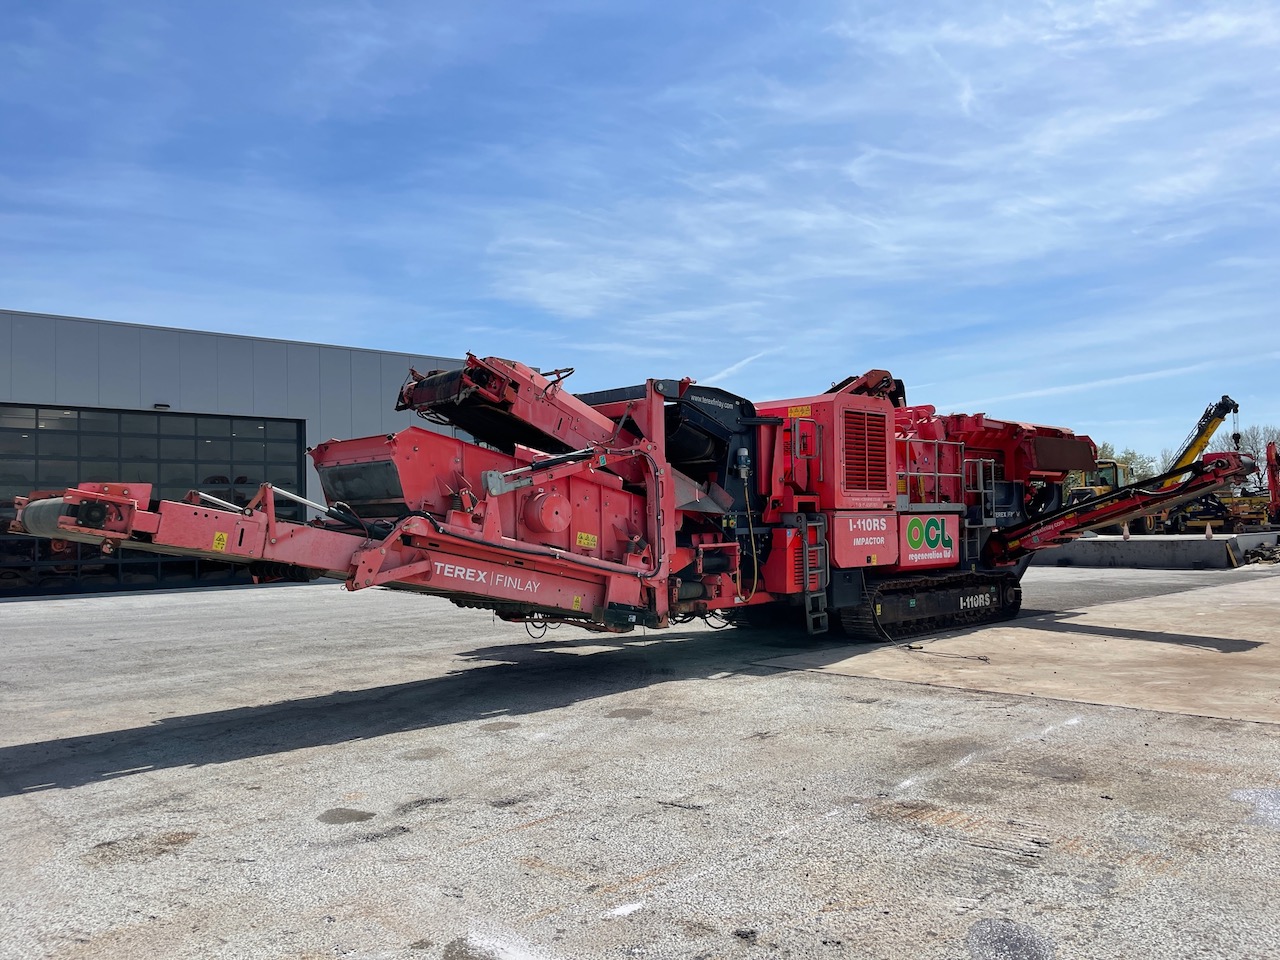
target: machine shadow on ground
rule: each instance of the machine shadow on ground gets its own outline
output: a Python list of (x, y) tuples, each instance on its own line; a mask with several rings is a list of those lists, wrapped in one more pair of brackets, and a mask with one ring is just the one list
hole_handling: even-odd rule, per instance
[[(766, 676), (786, 668), (758, 663), (804, 653), (808, 670), (886, 649), (884, 644), (856, 643), (780, 630), (730, 628), (722, 631), (670, 632), (625, 635), (575, 634), (481, 647), (456, 654), (468, 666), (428, 679), (169, 718), (131, 728), (0, 748), (0, 796), (77, 786), (155, 770), (222, 763), (473, 721), (534, 714), (670, 682), (749, 675)], [(1194, 646), (1230, 653), (1254, 649), (1259, 642), (1070, 623), (1077, 614), (1027, 609), (1009, 625), (1052, 632)], [(923, 637), (901, 646), (905, 653), (948, 655), (946, 640), (978, 637), (985, 627)]]
[[(1263, 646), (1264, 641), (1125, 628), (1116, 626), (1074, 622), (1084, 615), (1081, 611), (1032, 610), (1024, 609), (1016, 619), (991, 624), (926, 635), (908, 642), (912, 650), (921, 646), (927, 651), (936, 644), (938, 650), (945, 648), (945, 641), (979, 637), (984, 631), (1001, 627), (1015, 627), (1072, 636), (1126, 640), (1202, 648), (1223, 653), (1242, 653)], [(866, 650), (881, 649), (875, 644), (865, 646)]]
[(257, 705), (168, 718), (132, 728), (0, 747), (0, 796), (76, 786), (170, 768), (209, 765), (467, 722), (539, 713), (658, 684), (748, 674), (762, 676), (779, 672), (752, 662), (786, 654), (832, 649), (832, 659), (844, 659), (877, 645), (834, 643), (828, 638), (764, 630), (731, 628), (718, 632), (660, 632), (620, 636), (583, 634), (562, 638), (553, 633), (541, 639), (476, 648), (456, 655), (468, 665), (440, 677)]
[(1094, 624), (1076, 623), (1071, 622), (1082, 615), (1078, 612), (1037, 611), (1011, 622), (1022, 628), (1085, 637), (1098, 637), (1197, 647), (1225, 653), (1241, 653), (1263, 646), (1263, 641), (1133, 629)]

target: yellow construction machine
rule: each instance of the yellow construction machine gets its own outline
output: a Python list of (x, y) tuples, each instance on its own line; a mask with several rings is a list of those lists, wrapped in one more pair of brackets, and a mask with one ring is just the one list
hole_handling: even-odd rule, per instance
[[(1228, 416), (1238, 417), (1238, 404), (1226, 394), (1208, 406), (1191, 432), (1183, 442), (1169, 467), (1169, 471), (1189, 469), (1205, 452), (1213, 436)], [(1072, 489), (1067, 503), (1077, 503), (1109, 494), (1118, 488), (1138, 482), (1131, 464), (1104, 457), (1098, 460), (1095, 470), (1085, 475), (1082, 484)], [(1168, 522), (1168, 512), (1138, 517), (1128, 522), (1131, 533), (1150, 534), (1162, 529), (1177, 529)], [(1170, 488), (1182, 479), (1182, 475), (1171, 473), (1156, 489)], [(1233, 438), (1238, 448), (1240, 435), (1237, 426), (1233, 426)]]

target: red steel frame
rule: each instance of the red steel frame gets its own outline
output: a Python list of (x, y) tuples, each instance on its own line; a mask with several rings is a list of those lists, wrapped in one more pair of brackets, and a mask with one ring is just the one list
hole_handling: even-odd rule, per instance
[[(648, 380), (640, 398), (593, 407), (521, 363), (468, 356), (462, 387), (573, 450), (553, 457), (518, 447), (510, 455), (414, 427), (393, 435), (323, 443), (310, 452), (319, 469), (391, 460), (397, 472), (410, 513), (387, 521), (298, 523), (277, 518), (275, 489), (268, 483), (239, 511), (210, 506), (194, 490), (185, 501), (152, 502), (149, 484), (86, 483), (65, 492), (57, 532), (65, 539), (99, 543), (108, 554), (119, 547), (253, 564), (263, 577), (316, 574), (342, 579), (350, 591), (386, 585), (447, 595), (459, 602), (493, 609), (508, 619), (562, 620), (605, 631), (668, 625), (672, 616), (770, 602), (785, 594), (810, 591), (811, 584), (797, 583), (789, 558), (813, 546), (792, 528), (772, 527), (776, 552), (761, 568), (761, 582), (744, 584), (737, 540), (708, 532), (679, 547), (675, 535), (687, 518), (677, 507), (676, 487), (693, 483), (676, 472), (666, 457), (664, 406), (692, 382)], [(899, 458), (918, 455), (911, 443), (951, 443), (958, 435), (1013, 462), (1022, 457), (1034, 478), (1034, 438), (1071, 438), (1065, 431), (965, 416), (937, 417), (932, 407), (901, 407), (867, 385), (892, 379), (876, 370), (833, 394), (761, 405), (759, 443), (758, 492), (766, 497), (761, 524), (773, 523), (789, 511), (827, 512), (828, 523), (844, 519), (885, 531), (896, 518)], [(1203, 494), (1254, 472), (1252, 460), (1237, 454), (1213, 454), (1170, 489), (1144, 487), (999, 531), (990, 538), (985, 561), (995, 566), (1014, 564), (1026, 554), (1071, 540), (1093, 526), (1118, 522)], [(822, 432), (834, 437), (844, 411), (887, 417), (885, 484), (853, 495), (839, 489), (834, 441), (822, 449)], [(693, 566), (700, 576), (697, 598), (685, 599), (674, 573)], [(964, 505), (962, 482), (947, 505), (937, 522), (953, 522)], [(1268, 449), (1273, 504), (1279, 499), (1274, 443)], [(26, 532), (21, 520), (31, 501), (19, 497), (15, 532)], [(418, 382), (409, 381), (400, 403), (412, 407)], [(702, 565), (713, 554), (726, 566), (717, 574)], [(887, 545), (882, 566), (896, 567), (899, 558)], [(808, 458), (806, 442), (824, 458)], [(846, 566), (865, 565), (851, 554)]]

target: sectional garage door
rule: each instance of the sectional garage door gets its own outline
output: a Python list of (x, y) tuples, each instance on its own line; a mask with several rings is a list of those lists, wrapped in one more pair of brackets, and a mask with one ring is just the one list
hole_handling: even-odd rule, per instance
[[(0, 404), (0, 533), (14, 515), (13, 498), (36, 490), (57, 491), (80, 482), (113, 480), (152, 483), (161, 499), (180, 499), (195, 487), (237, 504), (248, 502), (264, 479), (290, 491), (304, 493), (304, 422), (297, 420), (68, 407), (47, 408)], [(0, 535), (0, 596), (78, 592), (237, 582), (245, 579), (235, 568), (210, 561), (167, 558), (127, 551), (108, 557), (90, 545)], [(279, 515), (289, 518), (297, 508), (280, 503)]]

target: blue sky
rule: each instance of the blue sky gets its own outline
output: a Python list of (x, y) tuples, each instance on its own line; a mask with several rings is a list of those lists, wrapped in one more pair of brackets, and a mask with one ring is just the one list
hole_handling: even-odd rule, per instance
[(1205, 406), (1225, 391), (1241, 402), (1243, 422), (1280, 424), (1280, 8), (1265, 2), (766, 3), (554, 0), (177, 4), (147, 0), (111, 4), (0, 2), (0, 307), (455, 356), (469, 349), (548, 367), (575, 366), (574, 390), (687, 374), (759, 400), (816, 393), (849, 374), (884, 366), (906, 381), (911, 402), (1059, 425), (1153, 453), (1178, 444)]

